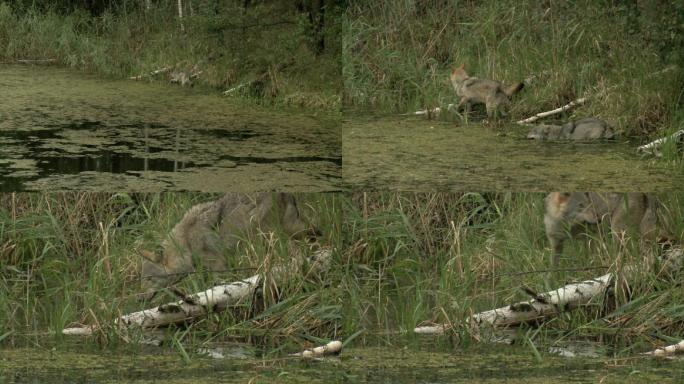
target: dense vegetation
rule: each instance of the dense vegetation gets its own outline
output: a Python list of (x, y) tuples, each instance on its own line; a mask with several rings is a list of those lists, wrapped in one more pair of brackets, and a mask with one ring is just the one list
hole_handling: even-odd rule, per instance
[[(348, 242), (347, 251), (358, 264), (356, 280), (377, 282), (375, 286), (362, 286), (356, 296), (367, 300), (363, 308), (367, 315), (357, 320), (369, 328), (412, 330), (415, 325), (427, 320), (450, 324), (463, 324), (463, 319), (475, 313), (504, 306), (531, 298), (522, 288), (527, 287), (537, 292), (550, 291), (566, 284), (598, 277), (608, 271), (620, 274), (626, 266), (639, 265), (638, 277), (630, 282), (628, 290), (618, 284), (613, 297), (595, 301), (589, 310), (570, 312), (536, 327), (522, 328), (521, 338), (532, 337), (541, 344), (564, 340), (602, 340), (615, 347), (615, 352), (646, 349), (658, 335), (684, 336), (684, 315), (681, 304), (683, 297), (678, 277), (658, 276), (658, 250), (651, 254), (640, 251), (637, 240), (628, 239), (624, 242), (616, 241), (604, 226), (568, 242), (560, 265), (553, 267), (543, 222), (543, 194), (533, 193), (396, 194), (392, 193), (355, 194), (351, 210), (346, 211), (344, 237)], [(660, 195), (671, 230), (680, 241), (684, 235), (684, 195)], [(462, 343), (472, 340), (466, 327), (457, 327)]]
[[(155, 250), (171, 229), (191, 205), (216, 198), (206, 194), (106, 194), (102, 193), (24, 194), (0, 194), (0, 329), (12, 335), (4, 342), (11, 343), (28, 339), (41, 344), (49, 332), (54, 330), (58, 341), (61, 330), (73, 322), (108, 324), (97, 338), (104, 344), (117, 343), (121, 336), (110, 321), (118, 315), (152, 306), (151, 302), (143, 302), (140, 273), (141, 250)], [(326, 290), (320, 288), (318, 279), (285, 284), (255, 300), (258, 308), (271, 307), (280, 296), (293, 305), (272, 309), (276, 316), (267, 316), (252, 311), (249, 303), (215, 317), (187, 337), (205, 339), (213, 337), (256, 337), (265, 333), (281, 342), (302, 333), (329, 337), (338, 325), (338, 317), (327, 317), (340, 306), (319, 307), (320, 297), (328, 297)], [(243, 242), (230, 257), (229, 272), (213, 274), (195, 274), (186, 279), (180, 288), (194, 293), (220, 281), (236, 281), (250, 276), (266, 264), (274, 266), (288, 263), (292, 252), (290, 248), (305, 250), (308, 244), (287, 242), (284, 236), (266, 234), (249, 243)], [(341, 208), (338, 195), (300, 194), (299, 198), (300, 214), (322, 231), (321, 244), (339, 244)], [(174, 295), (162, 294), (154, 298), (156, 305), (175, 299)]]
[[(110, 1), (101, 0), (79, 1), (66, 0), (50, 2), (21, 1), (0, 3), (0, 61), (53, 59), (62, 65), (113, 76), (128, 78), (164, 68), (197, 76), (193, 83), (223, 90), (245, 85), (230, 95), (240, 95), (268, 103), (286, 104), (335, 110), (339, 108), (342, 82), (339, 77), (341, 44), (339, 37), (344, 3), (338, 0), (262, 1), (159, 0), (137, 1), (124, 0)], [(168, 80), (169, 73), (144, 78)]]
[(451, 68), (464, 63), (469, 75), (511, 83), (528, 79), (528, 85), (514, 100), (511, 116), (516, 120), (559, 107), (581, 97), (593, 96), (587, 104), (551, 118), (564, 120), (570, 117), (597, 116), (613, 122), (619, 130), (630, 135), (658, 135), (680, 128), (684, 122), (684, 67), (684, 6), (681, 2), (663, 1), (600, 1), (556, 2), (534, 1), (420, 1), (382, 0), (370, 2), (354, 1), (348, 9), (343, 44), (344, 103), (350, 106), (404, 112), (456, 102), (455, 93), (447, 79)]
[[(412, 194), (374, 193), (347, 195), (299, 194), (303, 215), (323, 231), (323, 242), (337, 247), (331, 271), (322, 277), (310, 276), (282, 282), (243, 306), (212, 316), (191, 326), (192, 333), (182, 328), (172, 328), (171, 334), (186, 345), (214, 340), (248, 340), (264, 345), (286, 347), (320, 339), (351, 338), (367, 343), (411, 343), (413, 327), (426, 320), (459, 324), (468, 315), (530, 298), (520, 287), (542, 292), (576, 281), (596, 277), (609, 271), (621, 275), (626, 266), (640, 266), (636, 279), (629, 282), (629, 289), (618, 283), (612, 296), (595, 302), (589, 309), (570, 312), (538, 326), (523, 327), (518, 336), (542, 346), (561, 340), (589, 340), (606, 342), (617, 354), (630, 354), (684, 336), (683, 297), (679, 278), (658, 273), (658, 256), (640, 251), (636, 241), (616, 242), (605, 226), (567, 243), (561, 266), (551, 267), (550, 253), (543, 229), (542, 194)], [(11, 345), (29, 341), (40, 346), (60, 339), (58, 331), (73, 322), (107, 325), (118, 314), (136, 310), (151, 303), (139, 303), (139, 250), (154, 247), (191, 204), (213, 198), (207, 195), (167, 194), (125, 195), (71, 193), (2, 195), (0, 207), (0, 327), (8, 334), (3, 343)], [(290, 257), (284, 240), (269, 241), (267, 236), (238, 250), (231, 260), (232, 270), (219, 278), (230, 281), (253, 275), (254, 268), (286, 262)], [(660, 195), (672, 233), (680, 240), (684, 235), (684, 195)], [(199, 291), (220, 277), (199, 275), (188, 278), (181, 287), (184, 292)], [(106, 326), (96, 339), (104, 345), (117, 344), (121, 337), (116, 328)], [(462, 347), (474, 341), (466, 328), (455, 327)], [(158, 300), (175, 299), (172, 294)]]

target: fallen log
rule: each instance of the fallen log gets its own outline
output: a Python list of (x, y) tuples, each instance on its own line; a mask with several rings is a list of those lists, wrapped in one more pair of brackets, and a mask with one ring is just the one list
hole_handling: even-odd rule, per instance
[(664, 347), (658, 348), (650, 352), (643, 353), (646, 355), (651, 355), (661, 357), (675, 354), (679, 352), (684, 352), (684, 339), (678, 343)]
[[(233, 306), (246, 299), (251, 297), (256, 289), (263, 281), (264, 273), (260, 273), (246, 279), (231, 283), (216, 286), (202, 292), (187, 296), (180, 301), (164, 304), (157, 307), (124, 315), (114, 320), (115, 325), (124, 328), (135, 326), (146, 328), (152, 328), (172, 324), (182, 323), (191, 319), (203, 316), (209, 313), (224, 310), (229, 306)], [(312, 271), (321, 272), (328, 269), (332, 252), (328, 247), (315, 252), (309, 259)], [(300, 269), (302, 262), (301, 258), (293, 258), (291, 265), (275, 267), (269, 273), (276, 279), (283, 280)], [(90, 335), (96, 330), (98, 326), (86, 326), (84, 327), (67, 328), (61, 331), (66, 335)]]
[(342, 347), (342, 342), (338, 340), (335, 340), (330, 342), (323, 346), (316, 347), (311, 349), (307, 349), (301, 352), (292, 354), (290, 356), (306, 358), (315, 358), (333, 355), (337, 355), (341, 353)]
[(146, 74), (142, 74), (137, 76), (133, 76), (128, 79), (132, 80), (142, 80), (143, 78), (150, 77), (163, 73), (169, 72), (172, 69), (168, 67), (164, 67), (159, 69), (149, 72), (151, 73)]
[[(541, 294), (534, 299), (479, 313), (472, 316), (466, 320), (469, 325), (474, 326), (485, 324), (496, 327), (515, 325), (543, 318), (566, 310), (573, 309), (590, 302), (592, 298), (599, 296), (609, 285), (614, 275), (610, 273), (597, 278), (567, 285), (556, 290)], [(414, 333), (425, 334), (441, 334), (451, 328), (448, 324), (415, 327)]]
[(522, 125), (531, 123), (541, 118), (563, 112), (576, 106), (584, 104), (590, 97), (582, 97), (571, 102), (561, 107), (549, 111), (538, 113), (534, 116), (515, 122)]
[[(602, 296), (608, 287), (612, 285), (614, 278), (613, 272), (596, 278), (566, 285), (553, 291), (537, 295), (534, 299), (479, 313), (466, 319), (466, 324), (476, 329), (481, 325), (487, 325), (495, 327), (502, 327), (516, 325), (548, 317), (564, 311), (571, 310), (591, 303), (592, 299)], [(663, 257), (662, 269), (658, 273), (669, 272), (681, 269), (684, 258), (684, 251), (680, 248), (676, 247), (667, 251)], [(414, 327), (414, 333), (423, 334), (442, 334), (453, 327), (448, 324), (432, 324), (425, 326)], [(624, 268), (625, 272), (633, 271), (637, 268)]]
[[(413, 112), (414, 113), (409, 113), (403, 114), (404, 116), (409, 115), (414, 115), (418, 116), (422, 115), (435, 116), (439, 115), (442, 111), (442, 108), (438, 107), (433, 107), (435, 108), (429, 108)], [(450, 102), (445, 109), (448, 111), (455, 107), (456, 105), (451, 103)]]
[(684, 140), (684, 129), (681, 129), (670, 135), (653, 141), (647, 144), (642, 145), (637, 148), (637, 153), (650, 153), (657, 156), (661, 155), (659, 150), (662, 146), (662, 145), (671, 140)]
[[(541, 118), (563, 112), (576, 106), (584, 104), (589, 98), (594, 97), (601, 95), (610, 89), (615, 88), (616, 85), (603, 89), (603, 90), (591, 96), (579, 98), (561, 107), (548, 111), (539, 113), (535, 115), (525, 119), (518, 121), (515, 123), (523, 125), (531, 123)], [(674, 65), (670, 65), (662, 70), (654, 72), (648, 75), (647, 78), (651, 78), (659, 75), (665, 73), (669, 72), (678, 68), (678, 66)]]
[(223, 92), (223, 95), (228, 95), (240, 89), (248, 86), (258, 80), (256, 79), (255, 79), (244, 83), (243, 83), (237, 86), (227, 90)]

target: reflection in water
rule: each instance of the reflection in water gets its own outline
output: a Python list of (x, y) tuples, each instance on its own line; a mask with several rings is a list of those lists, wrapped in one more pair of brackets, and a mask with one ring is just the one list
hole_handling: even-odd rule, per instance
[(0, 65), (0, 76), (3, 80), (3, 100), (0, 104), (0, 191), (42, 189), (110, 190), (114, 188), (133, 190), (249, 190), (328, 191), (341, 189), (341, 131), (338, 117), (334, 115), (310, 115), (262, 108), (194, 90), (175, 88), (163, 84), (108, 80), (64, 69)]
[(436, 351), (434, 347), (422, 350), (412, 347), (404, 348), (388, 345), (381, 347), (348, 347), (339, 357), (305, 361), (283, 357), (283, 351), (264, 358), (255, 355), (251, 350), (204, 348), (194, 350), (188, 344), (184, 347), (190, 359), (183, 361), (178, 352), (167, 346), (151, 347), (131, 345), (119, 349), (109, 346), (104, 350), (81, 346), (68, 348), (61, 344), (54, 350), (42, 347), (0, 349), (0, 382), (68, 383), (151, 382), (195, 383), (199, 382), (220, 383), (272, 382), (285, 383), (312, 383), (365, 382), (394, 384), (425, 383), (494, 383), (501, 382), (523, 384), (595, 383), (600, 382), (641, 383), (646, 382), (669, 383), (681, 383), (684, 378), (684, 360), (662, 362), (651, 359), (610, 359), (598, 357), (585, 358), (581, 357), (567, 358), (544, 354), (537, 360), (529, 350), (508, 346), (485, 344), (464, 349), (457, 347), (444, 351)]
[(364, 117), (355, 116), (346, 119), (343, 129), (344, 182), (357, 188), (370, 188), (380, 185), (387, 189), (470, 191), (474, 190), (523, 191), (573, 190), (638, 191), (660, 191), (671, 190), (684, 182), (684, 172), (668, 164), (658, 163), (640, 157), (636, 152), (636, 144), (623, 140), (596, 142), (542, 142), (524, 139), (529, 128), (511, 124), (501, 128), (477, 124), (465, 125), (459, 122), (432, 121), (402, 117)]
[[(341, 168), (341, 157), (306, 156), (262, 157), (250, 155), (236, 155), (226, 154), (233, 143), (258, 139), (269, 136), (248, 130), (190, 129), (173, 128), (153, 123), (130, 124), (119, 126), (107, 126), (101, 122), (83, 121), (72, 124), (25, 131), (0, 131), (1, 155), (8, 158), (0, 162), (0, 178), (17, 178), (21, 180), (33, 180), (57, 174), (74, 175), (84, 172), (98, 172), (118, 174), (125, 173), (140, 175), (147, 171), (168, 172), (177, 172), (184, 169), (199, 169), (220, 163), (231, 168), (252, 164), (327, 162)], [(6, 183), (0, 190), (22, 190), (20, 183)], [(31, 167), (32, 173), (21, 172)]]

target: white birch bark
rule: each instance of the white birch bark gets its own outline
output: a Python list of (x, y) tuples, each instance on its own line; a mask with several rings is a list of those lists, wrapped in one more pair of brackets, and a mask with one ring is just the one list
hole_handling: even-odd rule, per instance
[(177, 2), (178, 8), (178, 14), (180, 25), (181, 31), (184, 32), (185, 32), (185, 30), (183, 20), (183, 11), (182, 0), (178, 0)]
[(151, 77), (162, 73), (166, 73), (172, 69), (168, 67), (164, 67), (159, 69), (152, 71), (148, 74), (142, 74), (137, 76), (133, 76), (128, 79), (132, 80), (141, 80), (146, 77)]
[(533, 122), (541, 118), (555, 114), (557, 114), (572, 108), (578, 105), (584, 104), (588, 99), (588, 97), (584, 97), (575, 100), (561, 107), (548, 111), (539, 113), (533, 116), (516, 122), (518, 124), (528, 124)]
[(684, 340), (679, 342), (679, 343), (656, 349), (650, 352), (643, 353), (646, 355), (651, 355), (661, 357), (666, 356), (673, 355), (679, 352), (684, 352)]
[(342, 349), (342, 342), (338, 340), (335, 340), (330, 342), (323, 346), (316, 347), (311, 349), (307, 349), (301, 352), (292, 354), (290, 356), (300, 357), (307, 358), (316, 358), (326, 356), (339, 354)]
[[(509, 326), (550, 316), (566, 310), (570, 310), (589, 303), (594, 297), (600, 297), (612, 281), (613, 274), (609, 273), (597, 278), (567, 285), (558, 289), (539, 295), (536, 299), (478, 313), (467, 319), (468, 324), (474, 326), (485, 324), (497, 327)], [(446, 324), (415, 327), (414, 332), (421, 334), (442, 334), (451, 327)]]
[(684, 129), (682, 129), (666, 137), (661, 138), (644, 145), (642, 145), (637, 148), (637, 152), (642, 153), (650, 153), (657, 154), (660, 147), (666, 142), (671, 140), (675, 140), (684, 136)]
[[(151, 309), (147, 309), (122, 316), (114, 320), (114, 323), (123, 328), (134, 326), (149, 328), (172, 324), (179, 323), (217, 311), (221, 311), (251, 297), (263, 280), (263, 274), (257, 274), (246, 279), (228, 284), (219, 285), (198, 293), (188, 296), (182, 300), (162, 305)], [(327, 270), (330, 264), (331, 250), (326, 248), (318, 251), (310, 259), (313, 271), (319, 272)], [(290, 265), (275, 267), (270, 271), (274, 278), (282, 280), (299, 270), (302, 260), (295, 258)], [(67, 328), (61, 331), (66, 335), (91, 335), (96, 326), (85, 327)]]

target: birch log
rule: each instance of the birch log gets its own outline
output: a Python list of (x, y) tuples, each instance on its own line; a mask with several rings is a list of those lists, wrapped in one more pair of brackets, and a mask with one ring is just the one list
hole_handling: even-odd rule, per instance
[(561, 107), (549, 111), (538, 113), (534, 116), (515, 122), (518, 124), (522, 124), (522, 125), (531, 123), (541, 118), (563, 112), (576, 106), (584, 104), (588, 99), (588, 97), (582, 97), (571, 102)]
[(679, 343), (660, 348), (656, 349), (653, 351), (645, 353), (647, 355), (651, 355), (660, 357), (665, 356), (672, 355), (678, 352), (684, 352), (684, 340), (679, 342)]
[(657, 154), (660, 147), (666, 142), (671, 140), (682, 139), (684, 136), (684, 129), (682, 129), (666, 137), (661, 138), (653, 141), (647, 144), (639, 146), (637, 149), (637, 153), (648, 153)]
[[(425, 109), (409, 113), (403, 115), (418, 115), (418, 116), (422, 115), (437, 116), (442, 112), (442, 108), (438, 107), (433, 108)], [(451, 103), (447, 105), (446, 110), (449, 111), (457, 105)]]
[[(600, 297), (612, 283), (614, 276), (611, 272), (599, 277), (581, 282), (566, 285), (556, 290), (538, 295), (535, 299), (475, 314), (466, 320), (466, 324), (476, 328), (480, 325), (484, 324), (496, 327), (509, 326), (547, 317), (566, 310), (571, 310), (590, 303), (593, 298)], [(658, 273), (660, 274), (664, 272), (671, 273), (682, 269), (684, 262), (684, 250), (680, 247), (673, 247), (665, 252), (661, 260), (661, 269)], [(432, 324), (414, 328), (414, 333), (423, 334), (442, 334), (452, 327), (448, 324)], [(628, 274), (637, 270), (639, 268), (627, 267), (622, 270)]]
[[(247, 298), (251, 297), (256, 289), (263, 282), (263, 274), (257, 274), (246, 279), (228, 284), (216, 286), (202, 292), (187, 296), (183, 300), (136, 312), (119, 317), (113, 323), (124, 328), (134, 326), (149, 328), (179, 323), (214, 312), (223, 310), (238, 303)], [(312, 270), (319, 272), (327, 270), (330, 264), (331, 250), (327, 248), (315, 253), (309, 260), (312, 264)], [(290, 265), (272, 268), (271, 273), (274, 278), (282, 280), (287, 278), (301, 268), (301, 259), (294, 259)], [(89, 335), (95, 330), (94, 326), (86, 327), (66, 328), (61, 332), (66, 335)]]
[[(476, 314), (467, 319), (468, 324), (474, 326), (485, 324), (492, 326), (499, 327), (514, 325), (546, 317), (566, 310), (570, 310), (589, 303), (592, 298), (600, 296), (610, 284), (613, 275), (609, 273), (597, 278), (567, 285), (556, 290), (541, 294), (535, 299), (510, 305)], [(414, 332), (421, 334), (442, 334), (451, 327), (446, 324), (415, 327)]]
[(310, 349), (307, 349), (301, 352), (290, 355), (291, 356), (307, 358), (314, 358), (339, 354), (342, 349), (342, 342), (338, 340), (335, 340), (330, 342), (325, 345)]
[(171, 70), (172, 69), (168, 67), (165, 67), (152, 71), (148, 74), (142, 74), (137, 76), (133, 76), (128, 79), (132, 80), (141, 80), (146, 77), (151, 77), (161, 73), (165, 73)]

